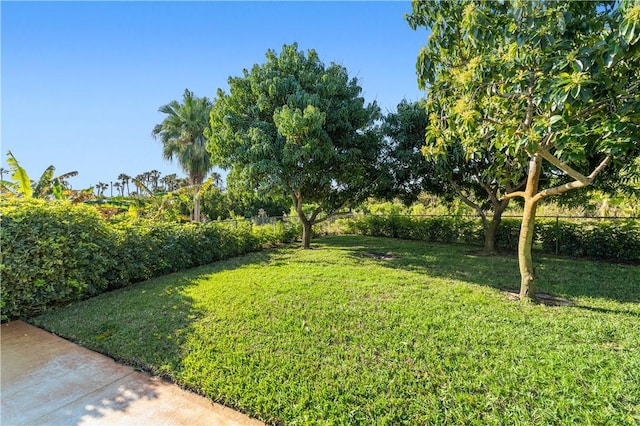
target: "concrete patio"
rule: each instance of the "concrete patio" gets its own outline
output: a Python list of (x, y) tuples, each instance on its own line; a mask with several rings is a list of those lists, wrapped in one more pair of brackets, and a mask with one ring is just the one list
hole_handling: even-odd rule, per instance
[(2, 426), (21, 425), (259, 425), (263, 424), (231, 409), (215, 404), (203, 397), (181, 389), (176, 385), (116, 363), (112, 359), (72, 343), (21, 321), (1, 325), (0, 352), (1, 357), (0, 422)]

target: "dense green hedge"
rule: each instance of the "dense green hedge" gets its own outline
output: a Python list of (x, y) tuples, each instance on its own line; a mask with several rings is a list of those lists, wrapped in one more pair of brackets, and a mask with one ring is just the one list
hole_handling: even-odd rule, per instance
[(205, 225), (160, 223), (149, 221), (137, 221), (112, 224), (104, 220), (93, 207), (62, 202), (48, 202), (41, 200), (4, 199), (0, 205), (2, 248), (0, 263), (0, 309), (2, 320), (32, 315), (55, 305), (77, 300), (148, 278), (238, 255), (283, 242), (293, 241), (299, 233), (299, 229), (285, 226), (281, 223), (259, 226), (243, 221), (226, 224), (209, 223)]
[[(281, 223), (257, 226), (249, 222), (235, 221), (228, 224), (177, 224), (147, 221), (135, 221), (112, 224), (103, 219), (93, 207), (62, 202), (48, 202), (41, 200), (3, 199), (0, 204), (1, 223), (0, 284), (0, 312), (2, 320), (32, 315), (53, 306), (77, 300), (145, 279), (235, 256), (295, 239), (299, 234), (299, 227), (286, 226)], [(596, 258), (626, 262), (640, 262), (640, 223), (636, 221), (573, 221), (549, 219), (537, 219), (534, 249), (571, 256)], [(368, 215), (346, 220), (345, 232), (365, 235), (391, 237), (438, 242), (482, 245), (483, 235), (480, 221), (466, 217), (425, 217)], [(498, 232), (496, 245), (506, 251), (516, 251), (520, 225), (520, 220), (504, 218)]]
[[(534, 250), (576, 257), (584, 257), (633, 263), (640, 261), (640, 220), (574, 220), (546, 218), (538, 218), (536, 222), (534, 245)], [(363, 235), (390, 237), (447, 243), (461, 243), (477, 245), (483, 245), (483, 231), (480, 221), (464, 217), (439, 217), (363, 215), (357, 216), (345, 222), (345, 232)], [(496, 238), (496, 246), (505, 251), (516, 252), (521, 223), (519, 219), (504, 218), (500, 224)]]
[(3, 319), (43, 309), (51, 303), (73, 300), (105, 290), (108, 285), (108, 275), (117, 264), (111, 254), (116, 250), (113, 234), (96, 211), (91, 207), (57, 202), (47, 203), (41, 200), (4, 200), (0, 209), (1, 218), (2, 256), (0, 264), (0, 307)]

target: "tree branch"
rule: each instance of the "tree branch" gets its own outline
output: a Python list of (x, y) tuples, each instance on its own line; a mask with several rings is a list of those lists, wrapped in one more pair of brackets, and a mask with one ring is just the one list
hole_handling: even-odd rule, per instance
[(294, 207), (301, 221), (305, 222), (308, 221), (308, 220), (302, 208), (302, 196), (300, 192), (301, 191), (298, 191), (291, 194), (292, 199), (294, 204)]
[(499, 201), (497, 197), (496, 192), (491, 186), (484, 182), (479, 183), (483, 189), (487, 192), (492, 203), (495, 205), (499, 203)]
[(552, 141), (556, 134), (556, 132), (550, 132), (546, 137), (542, 143), (540, 145), (542, 148), (548, 150), (549, 147)]
[(588, 177), (592, 182), (598, 174), (604, 169), (611, 159), (612, 157), (611, 155), (607, 155), (603, 160), (594, 170)]
[(515, 186), (510, 186), (508, 183), (506, 186), (507, 193), (509, 193), (513, 192), (513, 191), (521, 188), (525, 185), (527, 181), (527, 177), (524, 177), (523, 179), (518, 182)]
[(539, 201), (544, 198), (555, 195), (558, 195), (567, 192), (571, 190), (581, 188), (589, 185), (588, 184), (577, 180), (572, 182), (555, 187), (547, 189), (541, 191), (533, 197), (532, 201), (535, 202)]
[(335, 212), (327, 215), (315, 221), (314, 224), (317, 224), (325, 221), (329, 219), (330, 218), (337, 216), (347, 215), (351, 213), (350, 211), (346, 211), (344, 212)]
[(611, 159), (609, 154), (593, 171), (589, 176), (585, 177), (581, 175), (585, 180), (578, 180), (565, 184), (561, 185), (541, 191), (533, 197), (532, 201), (537, 202), (544, 198), (555, 195), (558, 195), (569, 191), (575, 189), (581, 188), (592, 184), (596, 177), (606, 166)]
[(517, 192), (512, 192), (504, 195), (502, 198), (502, 200), (507, 200), (519, 197), (525, 198), (525, 194), (526, 195), (524, 191), (515, 191)]
[(534, 98), (535, 78), (535, 74), (534, 70), (530, 70), (529, 81), (529, 86), (527, 89), (527, 109), (525, 121), (523, 123), (523, 129), (529, 129), (533, 121), (534, 106)]
[(501, 125), (504, 124), (499, 121), (488, 117), (484, 117), (483, 116), (482, 121), (490, 122), (489, 123), (497, 125)]
[(608, 103), (604, 102), (599, 104), (595, 104), (591, 106), (586, 108), (579, 113), (569, 118), (569, 120), (579, 120), (586, 117), (593, 115), (598, 112), (607, 107), (607, 104)]
[(474, 202), (467, 196), (465, 194), (459, 186), (459, 185), (451, 180), (449, 182), (463, 202), (476, 211), (483, 221), (486, 221), (486, 216), (480, 205)]
[(541, 146), (539, 151), (541, 156), (563, 172), (567, 175), (573, 178), (577, 181), (584, 183), (585, 185), (589, 185), (591, 182), (588, 177), (575, 170), (565, 163), (553, 155), (548, 151), (546, 147)]

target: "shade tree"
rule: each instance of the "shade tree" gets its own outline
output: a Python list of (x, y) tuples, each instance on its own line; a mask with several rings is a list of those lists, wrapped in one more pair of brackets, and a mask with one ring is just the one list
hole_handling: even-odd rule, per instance
[[(501, 199), (521, 198), (524, 205), (518, 252), (521, 279), (520, 297), (526, 300), (535, 296), (535, 276), (531, 254), (537, 205), (545, 199), (592, 185), (600, 174), (613, 174), (635, 162), (639, 154), (640, 96), (640, 56), (638, 52), (640, 37), (640, 3), (636, 1), (604, 2), (533, 1), (489, 2), (462, 1), (456, 2), (414, 2), (407, 22), (414, 28), (428, 27), (430, 35), (417, 60), (418, 81), (437, 106), (429, 117), (426, 136), (428, 155), (444, 155), (452, 144), (460, 144), (468, 157), (490, 150), (512, 157), (524, 156), (520, 163), (528, 169), (525, 188), (504, 195)], [(544, 171), (555, 177), (547, 182), (541, 181)]]
[[(479, 150), (470, 156), (460, 142), (434, 147), (431, 138), (425, 141), (427, 129), (430, 122), (429, 115), (438, 113), (439, 107), (433, 99), (420, 102), (400, 101), (395, 112), (388, 113), (382, 126), (383, 133), (387, 138), (387, 155), (391, 187), (385, 190), (387, 197), (398, 197), (408, 203), (416, 200), (423, 191), (436, 195), (447, 201), (459, 199), (474, 210), (481, 219), (484, 233), (484, 252), (490, 254), (497, 252), (495, 243), (498, 226), (510, 201), (502, 196), (524, 185), (525, 168), (516, 159), (497, 153), (490, 149)], [(438, 149), (437, 154), (432, 153), (433, 148)]]
[(263, 194), (283, 195), (291, 199), (294, 208), (303, 226), (303, 248), (309, 248), (313, 225), (326, 219), (365, 198), (378, 176), (377, 167), (380, 163), (381, 140), (375, 121), (381, 117), (376, 103), (365, 104), (357, 79), (350, 78), (346, 69), (334, 63), (325, 66), (314, 49), (302, 52), (295, 43), (283, 46), (280, 53), (270, 49), (266, 55), (266, 62), (244, 70), (241, 76), (228, 78), (229, 92), (219, 89), (210, 120), (211, 127), (208, 148), (216, 164), (228, 169), (231, 180), (246, 182), (247, 187)]

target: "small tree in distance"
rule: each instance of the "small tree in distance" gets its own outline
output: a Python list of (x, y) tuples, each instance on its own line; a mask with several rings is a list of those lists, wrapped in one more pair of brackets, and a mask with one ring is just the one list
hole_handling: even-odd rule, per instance
[(306, 55), (295, 44), (283, 46), (280, 56), (273, 49), (266, 53), (267, 63), (253, 66), (250, 71), (245, 69), (242, 76), (229, 78), (229, 94), (220, 89), (211, 114), (211, 129), (207, 148), (212, 154), (214, 163), (230, 170), (230, 181), (244, 181), (248, 187), (264, 194), (285, 195), (290, 198), (303, 226), (303, 248), (309, 248), (313, 225), (327, 219), (338, 212), (365, 198), (376, 179), (382, 141), (374, 123), (381, 115), (376, 103), (365, 105), (357, 79), (350, 79), (345, 68), (335, 64), (324, 66), (315, 50), (309, 50)]
[(524, 186), (525, 168), (511, 157), (487, 150), (471, 156), (467, 155), (461, 143), (453, 143), (446, 146), (444, 151), (440, 145), (435, 153), (431, 151), (432, 141), (427, 139), (425, 146), (426, 130), (429, 124), (429, 114), (437, 114), (437, 104), (432, 100), (423, 103), (402, 101), (397, 107), (397, 111), (386, 116), (382, 127), (384, 135), (388, 137), (388, 155), (392, 187), (387, 196), (397, 196), (406, 202), (415, 201), (422, 190), (449, 200), (457, 197), (474, 210), (481, 219), (484, 233), (484, 253), (492, 254), (496, 252), (495, 242), (498, 228), (504, 212), (508, 206), (509, 200), (501, 199), (503, 195)]

